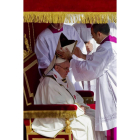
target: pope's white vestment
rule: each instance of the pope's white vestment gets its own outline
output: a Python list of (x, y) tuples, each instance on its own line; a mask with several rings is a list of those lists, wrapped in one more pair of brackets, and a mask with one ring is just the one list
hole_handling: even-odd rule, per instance
[[(103, 131), (101, 132), (99, 131), (95, 132), (95, 121), (94, 117), (95, 115), (95, 111), (85, 104), (84, 105), (83, 99), (75, 90), (73, 85), (68, 78), (69, 77), (66, 77), (67, 83), (63, 82), (61, 77), (54, 69), (47, 74), (49, 75), (53, 75), (54, 79), (49, 77), (45, 77), (38, 87), (37, 90), (34, 100), (34, 104), (76, 104), (78, 108), (76, 114), (77, 112), (77, 118), (73, 118), (69, 119), (72, 120), (70, 126), (71, 126), (74, 139), (72, 140), (104, 140), (105, 136)], [(33, 121), (32, 125), (32, 129), (33, 127), (34, 131), (44, 136), (49, 137), (55, 137), (58, 132), (64, 129), (65, 125), (65, 119), (57, 118), (37, 118)], [(81, 105), (85, 107), (86, 108), (86, 112), (84, 115), (84, 111), (80, 108)]]
[[(89, 53), (92, 53), (96, 51), (96, 48), (100, 45), (98, 44), (97, 44), (95, 40), (92, 38), (91, 33), (91, 26), (93, 25), (89, 24), (84, 24), (80, 23), (80, 24), (77, 23), (73, 25), (73, 26), (76, 30), (80, 36), (83, 41), (84, 42), (86, 43), (90, 41), (90, 42), (93, 46), (93, 50)], [(83, 81), (84, 86), (83, 89), (86, 90), (90, 90), (94, 92), (94, 101), (96, 101), (96, 79), (88, 81)]]
[[(74, 27), (67, 25), (64, 24), (62, 28), (59, 30), (56, 29), (51, 26), (51, 25), (43, 31), (41, 33), (37, 38), (35, 47), (35, 51), (38, 61), (38, 68), (40, 69), (47, 68), (50, 64), (53, 59), (57, 46), (60, 35), (62, 32), (68, 39), (69, 40), (78, 40), (77, 47), (79, 47), (84, 54), (86, 54), (86, 48), (84, 43), (79, 36), (77, 32), (74, 28)], [(74, 77), (71, 70), (70, 70), (69, 75), (68, 75), (71, 81), (74, 85), (76, 90), (83, 90), (81, 82), (76, 82)], [(81, 60), (83, 59), (80, 59), (75, 56), (72, 58), (76, 59)]]
[(86, 55), (86, 61), (82, 61), (82, 62), (72, 59), (70, 63), (73, 68), (73, 73), (77, 81), (85, 80), (89, 80), (96, 79), (96, 101), (95, 120), (95, 130), (98, 131), (103, 131), (108, 130), (117, 126), (116, 122), (117, 118), (117, 97), (116, 93), (117, 83), (116, 79), (117, 73), (116, 75), (117, 63), (117, 53), (116, 42), (116, 38), (109, 35), (109, 36), (105, 38), (95, 52), (90, 55)]

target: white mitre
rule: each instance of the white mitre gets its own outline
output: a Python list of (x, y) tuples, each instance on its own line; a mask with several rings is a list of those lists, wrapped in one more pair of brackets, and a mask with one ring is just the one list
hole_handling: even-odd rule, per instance
[[(62, 33), (61, 34), (59, 38), (58, 43), (56, 50), (57, 52), (57, 50), (61, 50), (62, 47), (63, 49), (68, 48), (71, 53), (73, 53), (73, 51), (77, 43), (77, 41), (73, 40), (68, 40), (66, 36)], [(66, 59), (64, 59), (60, 58), (57, 54), (56, 56), (56, 52), (55, 55), (52, 61), (46, 70), (45, 69), (44, 75), (45, 75), (53, 68), (56, 63), (58, 63), (56, 64), (62, 63), (66, 61)]]

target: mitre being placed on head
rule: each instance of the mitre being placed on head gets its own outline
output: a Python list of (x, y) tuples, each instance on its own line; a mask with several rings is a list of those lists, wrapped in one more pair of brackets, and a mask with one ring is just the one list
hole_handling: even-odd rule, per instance
[(45, 71), (44, 74), (46, 75), (54, 66), (56, 64), (62, 63), (66, 61), (66, 59), (63, 59), (59, 57), (60, 56), (56, 54), (57, 49), (58, 50), (61, 50), (61, 48), (66, 49), (67, 47), (72, 54), (73, 52), (73, 51), (77, 43), (77, 41), (73, 40), (68, 40), (66, 36), (65, 36), (62, 32), (58, 41), (57, 47), (55, 53), (55, 55), (52, 61), (48, 67)]

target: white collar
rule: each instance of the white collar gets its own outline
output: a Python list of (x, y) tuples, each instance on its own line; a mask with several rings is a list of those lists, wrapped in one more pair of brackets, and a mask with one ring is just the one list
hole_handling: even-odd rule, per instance
[(61, 28), (59, 29), (55, 27), (51, 24), (51, 26), (55, 29), (59, 31)]
[(58, 83), (62, 85), (67, 89), (69, 88), (68, 83), (65, 83), (61, 80), (63, 79), (57, 71), (53, 68), (53, 75), (55, 78), (57, 82)]
[(53, 72), (58, 76), (58, 78), (62, 80), (63, 79), (59, 73), (53, 68)]

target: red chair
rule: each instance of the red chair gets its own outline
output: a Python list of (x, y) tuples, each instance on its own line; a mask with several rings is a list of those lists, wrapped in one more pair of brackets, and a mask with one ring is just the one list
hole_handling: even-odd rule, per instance
[(39, 81), (40, 76), (38, 72), (38, 66), (36, 56), (34, 53), (31, 53), (24, 61), (24, 124), (26, 127), (26, 134), (25, 138), (28, 140), (34, 140), (34, 138), (37, 140), (51, 140), (48, 138), (43, 139), (45, 138), (43, 136), (39, 135), (35, 132), (32, 130), (31, 125), (33, 118), (44, 118), (48, 117), (57, 118), (55, 117), (61, 118), (65, 118), (66, 120), (66, 124), (65, 133), (64, 131), (57, 134), (56, 138), (52, 139), (53, 140), (57, 140), (57, 138), (60, 138), (64, 140), (72, 140), (72, 135), (69, 124), (70, 124), (69, 119), (69, 118), (74, 117), (76, 117), (76, 113), (77, 107), (76, 105), (34, 105), (33, 102), (34, 95), (36, 91)]
[[(39, 83), (39, 80), (40, 76), (38, 70), (38, 66), (36, 56), (34, 53), (30, 53), (24, 60), (24, 124), (26, 128), (26, 136), (23, 136), (27, 139), (25, 140), (73, 140), (72, 134), (69, 124), (70, 126), (69, 118), (74, 117), (76, 117), (76, 113), (77, 107), (76, 105), (63, 105), (59, 104), (55, 105), (34, 105), (33, 103), (33, 99), (35, 95), (37, 87)], [(50, 139), (40, 135), (33, 131), (31, 127), (31, 124), (34, 118), (47, 118), (45, 117), (60, 118), (65, 118), (66, 120), (66, 127), (63, 131), (58, 133), (58, 135), (54, 138)], [(86, 103), (93, 103), (93, 92), (78, 91), (83, 97)], [(86, 93), (86, 97), (85, 95)]]
[(89, 106), (91, 106), (89, 107), (95, 110), (95, 103), (93, 98), (94, 96), (94, 92), (93, 91), (85, 90), (80, 90), (82, 91), (78, 90), (80, 91), (75, 91), (77, 92), (81, 95), (84, 100), (84, 104), (85, 103)]
[[(24, 127), (24, 139), (29, 140), (73, 140), (72, 134), (69, 124), (70, 126), (69, 118), (74, 117), (76, 117), (76, 113), (77, 107), (76, 105), (49, 105), (34, 105), (33, 101), (39, 81), (40, 75), (38, 71), (38, 64), (36, 56), (34, 52), (34, 46), (36, 38), (40, 32), (44, 30), (49, 24), (43, 23), (45, 24), (35, 23), (24, 23), (24, 72)], [(35, 117), (36, 118), (47, 118), (45, 117), (60, 118), (64, 118), (66, 121), (66, 128), (60, 132), (59, 132), (55, 138), (47, 138), (38, 134), (32, 130), (31, 125)], [(93, 98), (94, 94), (93, 92), (83, 91), (78, 91), (78, 92), (84, 99), (85, 103), (93, 103)]]

